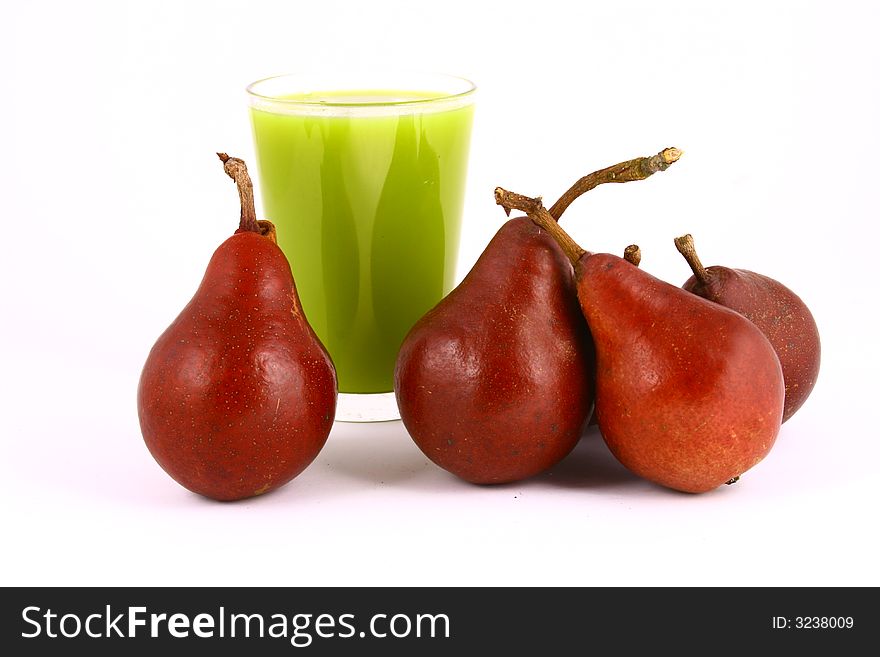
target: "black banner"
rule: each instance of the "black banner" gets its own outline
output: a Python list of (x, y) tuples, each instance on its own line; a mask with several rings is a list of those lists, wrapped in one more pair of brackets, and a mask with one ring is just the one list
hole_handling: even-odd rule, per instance
[(657, 589), (518, 588), (496, 589), (422, 588), (219, 588), (185, 589), (163, 588), (4, 588), (2, 611), (2, 644), (6, 655), (82, 653), (92, 655), (119, 655), (134, 647), (161, 650), (161, 655), (218, 655), (351, 654), (380, 651), (384, 654), (447, 655), (457, 651), (484, 648), (497, 652), (553, 654), (564, 649), (587, 653), (603, 646), (628, 652), (638, 646), (685, 654), (725, 654), (760, 646), (770, 649), (853, 650), (878, 637), (876, 604), (869, 604), (873, 589)]

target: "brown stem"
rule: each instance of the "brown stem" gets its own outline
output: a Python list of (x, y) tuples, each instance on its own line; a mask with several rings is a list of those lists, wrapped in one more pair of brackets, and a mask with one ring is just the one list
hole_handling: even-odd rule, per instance
[(496, 203), (504, 208), (505, 212), (509, 215), (511, 210), (515, 209), (526, 213), (529, 218), (537, 225), (546, 230), (555, 239), (574, 265), (586, 253), (559, 225), (555, 219), (543, 206), (541, 199), (528, 197), (505, 190), (497, 186), (495, 190)]
[(692, 236), (689, 234), (674, 239), (675, 246), (688, 263), (698, 281), (704, 285), (708, 283), (711, 277), (706, 269), (702, 264), (696, 252)]
[(256, 218), (253, 186), (244, 161), (238, 158), (231, 157), (224, 153), (216, 153), (224, 165), (224, 170), (227, 174), (237, 185), (241, 205), (240, 222), (237, 232), (253, 232), (264, 234), (265, 230), (261, 227)]
[(267, 220), (257, 220), (260, 234), (269, 239), (273, 243), (277, 245), (277, 236), (276, 229), (273, 223)]
[(641, 254), (640, 247), (634, 244), (626, 247), (623, 258), (635, 266), (638, 267), (641, 261)]
[(589, 174), (580, 179), (566, 191), (550, 209), (548, 213), (558, 220), (571, 203), (581, 195), (604, 183), (621, 183), (642, 180), (659, 171), (663, 171), (680, 158), (683, 153), (679, 148), (669, 147), (657, 154), (649, 157), (642, 157), (620, 163)]

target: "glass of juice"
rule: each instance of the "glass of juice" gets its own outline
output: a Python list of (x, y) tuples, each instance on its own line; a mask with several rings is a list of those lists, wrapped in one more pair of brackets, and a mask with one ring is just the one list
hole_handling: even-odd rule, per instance
[(351, 72), (278, 76), (259, 81), (247, 87), (265, 217), (277, 225), (279, 245), (288, 257), (306, 317), (334, 360), (340, 391), (336, 420), (375, 421), (399, 419), (393, 392), (393, 372), (398, 349), (411, 326), (453, 288), (466, 180), (475, 86), (462, 78), (432, 74)]

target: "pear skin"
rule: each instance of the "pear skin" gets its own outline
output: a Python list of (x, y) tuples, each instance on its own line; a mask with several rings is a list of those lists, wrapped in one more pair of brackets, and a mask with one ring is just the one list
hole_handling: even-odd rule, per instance
[(501, 227), (462, 283), (415, 324), (402, 344), (395, 369), (395, 391), (402, 420), (415, 443), (434, 463), (467, 481), (480, 484), (513, 482), (535, 475), (560, 461), (576, 445), (592, 407), (593, 353), (589, 333), (577, 303), (572, 266), (551, 236), (524, 217), (511, 219)]
[(596, 413), (600, 430), (612, 453), (631, 471), (653, 482), (680, 491), (696, 493), (708, 491), (733, 480), (760, 462), (773, 446), (781, 424), (785, 392), (781, 367), (773, 347), (760, 330), (742, 315), (666, 283), (612, 254), (586, 254), (577, 262), (578, 297), (596, 347)]
[(236, 500), (266, 493), (292, 480), (314, 460), (326, 441), (334, 419), (337, 394), (336, 374), (332, 361), (303, 314), (288, 259), (276, 244), (273, 224), (255, 219), (252, 186), (243, 161), (218, 153), (228, 175), (236, 181), (242, 204), (240, 228), (215, 250), (196, 294), (152, 347), (142, 372), (137, 395), (139, 420), (146, 445), (160, 466), (176, 481), (193, 492), (218, 500)]

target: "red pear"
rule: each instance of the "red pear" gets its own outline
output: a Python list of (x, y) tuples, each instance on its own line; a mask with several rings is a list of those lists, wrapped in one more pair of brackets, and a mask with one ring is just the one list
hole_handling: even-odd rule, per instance
[(190, 302), (157, 341), (146, 360), (138, 390), (138, 413), (145, 443), (161, 467), (182, 486), (216, 500), (234, 500), (261, 494), (283, 485), (304, 470), (322, 449), (333, 423), (336, 401), (336, 375), (331, 359), (304, 317), (288, 261), (275, 242), (272, 223), (255, 220), (252, 187), (243, 161), (220, 154), (227, 173), (237, 182), (242, 203), (240, 228), (213, 253), (201, 284)]
[(535, 475), (560, 461), (575, 445), (592, 408), (592, 348), (587, 329), (577, 305), (571, 264), (553, 239), (525, 217), (511, 219), (502, 226), (461, 284), (414, 325), (402, 344), (395, 369), (395, 391), (402, 420), (415, 443), (435, 464), (473, 483), (507, 483)]

